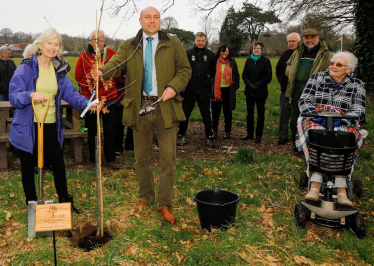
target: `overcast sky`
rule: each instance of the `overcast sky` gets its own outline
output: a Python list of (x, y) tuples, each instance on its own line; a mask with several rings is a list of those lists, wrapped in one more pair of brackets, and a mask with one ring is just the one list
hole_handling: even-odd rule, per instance
[[(49, 26), (44, 17), (58, 32), (72, 36), (86, 36), (96, 28), (96, 11), (100, 17), (100, 11), (102, 0), (66, 0), (62, 1), (48, 0), (38, 0), (34, 1), (24, 0), (12, 0), (5, 3), (4, 2), (0, 17), (0, 29), (5, 28), (10, 28), (14, 33), (20, 31), (27, 33), (36, 33), (44, 31)], [(169, 16), (176, 18), (180, 28), (195, 33), (203, 29), (198, 24), (199, 20), (193, 9), (189, 7), (187, 0), (178, 0), (166, 13), (161, 15), (161, 18)], [(122, 18), (118, 17), (111, 17), (110, 13), (113, 11), (108, 8), (113, 4), (113, 0), (105, 0), (104, 9), (100, 28), (103, 29), (108, 36), (112, 37), (120, 25)], [(135, 36), (140, 27), (138, 19), (140, 14), (135, 14), (128, 23), (123, 23), (114, 38), (125, 39)], [(161, 0), (155, 1), (149, 1), (145, 0), (140, 2), (145, 4), (140, 7), (150, 6), (150, 5), (160, 9), (163, 5)], [(126, 0), (116, 0), (118, 4)], [(228, 8), (225, 4), (221, 8)], [(139, 1), (134, 2), (139, 3)]]

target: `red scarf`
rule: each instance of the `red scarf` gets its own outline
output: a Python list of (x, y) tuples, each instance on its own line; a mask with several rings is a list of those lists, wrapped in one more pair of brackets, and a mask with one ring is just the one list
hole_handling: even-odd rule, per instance
[[(221, 94), (221, 78), (223, 78), (223, 83), (229, 86), (233, 84), (232, 75), (232, 68), (230, 64), (230, 60), (228, 57), (226, 60), (221, 57), (219, 57), (217, 61), (216, 67), (216, 71), (214, 87), (214, 97), (213, 101), (222, 101)], [(223, 73), (223, 77), (222, 74), (222, 68), (221, 64), (226, 64)]]

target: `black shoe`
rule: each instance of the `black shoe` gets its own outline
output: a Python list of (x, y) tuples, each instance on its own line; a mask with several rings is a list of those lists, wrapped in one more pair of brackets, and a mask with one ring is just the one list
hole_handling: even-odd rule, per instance
[(246, 135), (242, 137), (241, 136), (241, 140), (247, 140), (255, 138), (252, 136), (254, 135), (250, 135), (248, 134)]
[(225, 132), (224, 137), (226, 139), (230, 139), (230, 137), (231, 137), (229, 132)]
[(260, 143), (261, 141), (261, 137), (257, 137), (256, 135), (255, 142), (256, 143)]
[(79, 214), (83, 212), (83, 211), (75, 207), (73, 201), (73, 196), (72, 196), (69, 194), (68, 193), (66, 197), (63, 197), (59, 198), (59, 201), (60, 203), (71, 202), (71, 207), (73, 212)]
[(213, 137), (213, 139), (217, 139), (217, 131), (213, 131), (212, 139)]
[(207, 138), (206, 141), (207, 145), (209, 145), (211, 147), (216, 147), (216, 145), (215, 141), (212, 136), (211, 136)]
[(286, 139), (281, 139), (283, 140), (278, 140), (278, 144), (281, 145), (287, 144), (286, 143), (290, 140)]
[(178, 146), (182, 146), (187, 143), (186, 142), (185, 136), (179, 135), (177, 137), (176, 145)]

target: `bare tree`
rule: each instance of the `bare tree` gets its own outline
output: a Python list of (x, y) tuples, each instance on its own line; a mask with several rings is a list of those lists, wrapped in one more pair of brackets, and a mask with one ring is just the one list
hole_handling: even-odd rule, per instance
[(161, 29), (166, 30), (170, 30), (172, 28), (179, 28), (179, 25), (177, 21), (174, 17), (168, 16), (170, 17), (165, 17), (165, 18), (161, 20)]
[(11, 41), (13, 34), (13, 33), (10, 28), (4, 28), (0, 30), (0, 36), (2, 39), (2, 40), (5, 44), (9, 44)]
[(270, 0), (270, 7), (277, 11), (278, 14), (287, 14), (287, 21), (295, 20), (297, 18), (302, 18), (307, 16), (307, 14), (314, 13), (317, 19), (322, 19), (329, 22), (330, 26), (335, 27), (342, 28), (348, 25), (353, 23), (355, 19), (355, 0), (302, 0), (298, 1), (292, 0)]

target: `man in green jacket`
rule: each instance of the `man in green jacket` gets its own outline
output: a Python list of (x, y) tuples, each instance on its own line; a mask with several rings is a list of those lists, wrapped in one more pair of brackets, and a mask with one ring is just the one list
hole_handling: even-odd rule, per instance
[[(164, 220), (169, 223), (176, 223), (176, 219), (170, 208), (172, 204), (172, 193), (175, 175), (176, 155), (176, 135), (179, 122), (185, 120), (181, 102), (183, 98), (179, 95), (185, 88), (191, 76), (191, 68), (184, 49), (179, 40), (160, 31), (160, 12), (153, 7), (147, 7), (141, 11), (139, 21), (142, 28), (134, 38), (124, 41), (118, 50), (116, 55), (112, 57), (110, 61), (99, 70), (99, 76), (103, 74), (104, 80), (118, 75), (122, 69), (127, 68), (125, 97), (122, 103), (124, 107), (123, 118), (123, 124), (131, 127), (134, 131), (135, 171), (139, 180), (139, 196), (140, 200), (135, 206), (135, 210), (141, 211), (144, 206), (157, 202), (157, 206)], [(160, 155), (160, 171), (157, 196), (154, 191), (154, 179), (152, 169), (152, 153), (153, 149), (152, 142), (154, 129), (157, 136)], [(162, 95), (163, 101), (154, 106), (157, 110), (144, 116), (139, 115), (140, 108), (148, 102), (156, 102)]]
[(287, 61), (286, 75), (289, 79), (289, 80), (286, 92), (286, 98), (288, 98), (291, 105), (291, 111), (290, 124), (295, 152), (296, 148), (295, 143), (297, 131), (297, 120), (300, 113), (298, 107), (298, 102), (307, 82), (312, 74), (315, 73), (325, 71), (328, 67), (333, 53), (329, 48), (327, 44), (324, 40), (320, 39), (320, 35), (318, 31), (314, 29), (306, 29), (303, 34), (303, 42), (300, 42), (296, 51), (292, 54), (291, 58)]

